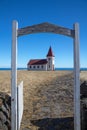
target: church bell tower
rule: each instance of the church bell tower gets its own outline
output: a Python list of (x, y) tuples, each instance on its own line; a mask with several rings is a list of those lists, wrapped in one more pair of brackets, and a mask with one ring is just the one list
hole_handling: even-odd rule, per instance
[(55, 70), (54, 65), (54, 57), (55, 57), (52, 51), (51, 45), (50, 47), (47, 55), (47, 63), (48, 61), (47, 65), (47, 69), (48, 71), (52, 71)]

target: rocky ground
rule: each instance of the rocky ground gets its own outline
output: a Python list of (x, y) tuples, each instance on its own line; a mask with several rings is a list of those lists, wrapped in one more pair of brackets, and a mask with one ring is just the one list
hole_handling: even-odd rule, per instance
[[(73, 130), (73, 92), (74, 88), (73, 87), (74, 81), (73, 72), (71, 71), (57, 71), (51, 72), (33, 71), (18, 71), (18, 84), (22, 79), (24, 82), (24, 112), (21, 126), (21, 130)], [(6, 72), (2, 72), (4, 71), (0, 72), (0, 85), (1, 91), (4, 91), (10, 94), (10, 81), (11, 77), (10, 75), (10, 71)], [(83, 80), (87, 80), (87, 71), (86, 73), (85, 71), (80, 73), (81, 83)], [(5, 87), (2, 86), (7, 86)]]

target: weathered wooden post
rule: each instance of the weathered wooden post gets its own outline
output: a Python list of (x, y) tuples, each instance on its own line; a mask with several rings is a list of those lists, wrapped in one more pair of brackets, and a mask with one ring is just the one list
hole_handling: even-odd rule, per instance
[(79, 25), (80, 24), (76, 23), (74, 25), (74, 130), (80, 130), (80, 72), (79, 57)]
[(12, 67), (11, 72), (11, 130), (17, 130), (17, 33), (18, 25), (17, 21), (13, 21), (12, 30), (12, 50), (11, 65), (11, 69)]
[(17, 21), (13, 21), (12, 30), (12, 50), (11, 65), (11, 69), (12, 67), (11, 72), (11, 130), (20, 130), (20, 126), (22, 118), (23, 112), (23, 80), (20, 84), (20, 85), (17, 86), (17, 43), (18, 29), (18, 25)]

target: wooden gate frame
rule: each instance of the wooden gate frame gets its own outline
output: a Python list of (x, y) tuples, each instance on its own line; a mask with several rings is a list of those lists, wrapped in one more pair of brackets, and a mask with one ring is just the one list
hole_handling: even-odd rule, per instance
[(79, 25), (80, 24), (76, 23), (73, 25), (73, 29), (71, 29), (63, 27), (48, 23), (44, 23), (35, 25), (22, 28), (19, 28), (18, 30), (18, 22), (14, 20), (13, 22), (12, 31), (12, 58), (11, 62), (12, 62), (11, 68), (12, 66), (11, 75), (11, 79), (12, 77), (11, 84), (11, 98), (12, 96), (11, 101), (11, 130), (18, 130), (17, 127), (17, 88), (16, 90), (17, 86), (17, 37), (24, 35), (36, 33), (42, 32), (47, 33), (45, 32), (59, 34), (68, 36), (72, 38), (73, 38), (74, 54), (74, 59), (73, 57), (74, 61), (74, 130), (80, 130), (80, 73), (79, 56)]

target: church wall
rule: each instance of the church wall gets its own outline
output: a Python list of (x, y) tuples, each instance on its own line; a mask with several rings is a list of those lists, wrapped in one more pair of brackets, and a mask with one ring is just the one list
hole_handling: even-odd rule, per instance
[(28, 70), (39, 70), (46, 71), (47, 69), (47, 64), (42, 64), (44, 65), (29, 65), (27, 66)]

